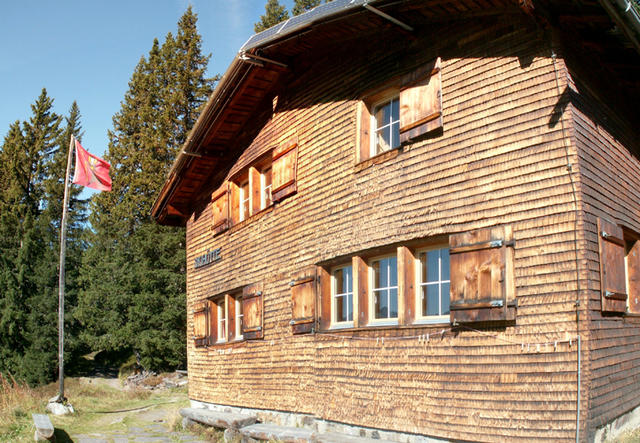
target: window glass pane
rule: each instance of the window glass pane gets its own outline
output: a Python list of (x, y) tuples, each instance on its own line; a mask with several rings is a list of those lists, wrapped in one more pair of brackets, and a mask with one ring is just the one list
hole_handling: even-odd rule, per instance
[(427, 287), (425, 286), (421, 286), (421, 315), (426, 317), (427, 313)]
[(392, 103), (388, 102), (381, 105), (376, 108), (375, 115), (376, 123), (378, 128), (386, 125), (391, 122), (391, 104)]
[(351, 294), (347, 296), (348, 315), (347, 318), (348, 321), (353, 321), (353, 298), (352, 294)]
[(450, 249), (446, 248), (441, 250), (441, 272), (442, 274), (441, 279), (444, 280), (450, 280), (449, 271), (450, 269), (449, 250)]
[(427, 252), (427, 282), (434, 282), (439, 281), (439, 260), (440, 250), (432, 250)]
[(381, 153), (387, 151), (391, 149), (391, 130), (390, 126), (386, 126), (376, 131), (376, 153)]
[(427, 310), (426, 315), (439, 315), (439, 288), (437, 284), (426, 285)]
[(394, 288), (389, 290), (389, 309), (390, 313), (389, 317), (394, 318), (398, 317), (398, 302), (397, 289)]
[(397, 148), (400, 144), (400, 139), (399, 122), (394, 122), (390, 129), (390, 135), (391, 139), (390, 146), (393, 150), (393, 148)]
[(343, 280), (343, 284), (340, 286), (342, 294), (343, 293), (351, 293), (352, 291), (352, 268), (353, 267), (349, 266), (348, 267), (342, 268), (342, 271), (344, 276)]
[(335, 291), (336, 294), (340, 294), (345, 292), (344, 289), (345, 283), (344, 274), (344, 270), (343, 268), (339, 268), (334, 271)]
[(336, 296), (335, 299), (334, 311), (335, 313), (335, 322), (342, 322), (346, 321), (347, 315), (347, 305), (345, 302), (345, 296)]
[(388, 261), (389, 283), (389, 287), (393, 287), (397, 286), (397, 257), (394, 256), (387, 259)]
[(388, 318), (388, 290), (382, 290), (380, 291), (374, 291), (375, 305), (375, 318), (379, 319), (382, 318)]
[[(381, 283), (382, 282), (381, 277), (381, 261), (373, 261), (372, 264), (373, 279), (374, 283), (374, 288), (379, 288), (383, 286)], [(386, 285), (386, 278), (385, 280), (385, 287)]]
[(441, 294), (442, 302), (441, 300), (442, 308), (442, 314), (448, 314), (450, 311), (450, 284), (448, 283), (444, 283), (441, 287)]
[(396, 98), (391, 101), (391, 121), (394, 122), (398, 122), (399, 120), (399, 100), (400, 99)]
[(262, 192), (261, 208), (263, 209), (268, 206), (272, 203), (271, 191), (272, 187), (272, 179), (271, 168), (266, 168), (262, 173), (262, 188), (261, 192)]

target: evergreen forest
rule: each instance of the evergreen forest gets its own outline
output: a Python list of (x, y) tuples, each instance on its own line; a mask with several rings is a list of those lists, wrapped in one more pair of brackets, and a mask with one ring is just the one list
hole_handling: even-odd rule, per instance
[[(66, 245), (65, 323), (65, 366), (71, 374), (81, 355), (94, 351), (111, 351), (134, 355), (142, 367), (155, 370), (184, 367), (186, 360), (185, 261), (184, 230), (159, 226), (150, 218), (150, 209), (176, 155), (213, 88), (216, 78), (207, 78), (206, 71), (210, 56), (202, 53), (196, 14), (189, 7), (179, 21), (176, 34), (168, 33), (162, 42), (154, 40), (147, 56), (141, 58), (134, 70), (120, 109), (113, 117), (113, 126), (108, 132), (109, 145), (103, 158), (111, 164), (112, 192), (95, 193), (90, 199), (81, 199), (81, 186), (71, 186)], [(60, 234), (66, 164), (71, 135), (82, 141), (82, 114), (75, 102), (64, 116), (54, 112), (54, 99), (43, 89), (32, 105), (29, 121), (14, 121), (0, 146), (0, 372), (35, 385), (52, 381), (57, 377), (58, 339), (58, 278)]]
[[(67, 373), (73, 374), (85, 354), (102, 351), (134, 356), (142, 368), (153, 370), (173, 369), (186, 366), (185, 249), (185, 229), (160, 226), (150, 217), (151, 208), (176, 155), (212, 91), (218, 78), (206, 76), (210, 55), (203, 54), (196, 15), (190, 6), (179, 20), (176, 33), (168, 33), (163, 41), (154, 40), (147, 55), (141, 57), (131, 76), (120, 110), (113, 116), (104, 159), (111, 164), (112, 191), (96, 193), (89, 198), (81, 198), (82, 187), (71, 185), (67, 228), (65, 296), (65, 365)], [(81, 143), (83, 134), (81, 111), (75, 101), (65, 115), (54, 112), (54, 98), (43, 88), (33, 103), (29, 120), (12, 122), (0, 147), (0, 373), (36, 385), (56, 380), (58, 368), (58, 282), (61, 224), (67, 156), (72, 135)], [(265, 13), (254, 26), (258, 32), (289, 18), (289, 12), (276, 0), (266, 0)], [(295, 0), (291, 14), (298, 15), (320, 4), (322, 0)]]

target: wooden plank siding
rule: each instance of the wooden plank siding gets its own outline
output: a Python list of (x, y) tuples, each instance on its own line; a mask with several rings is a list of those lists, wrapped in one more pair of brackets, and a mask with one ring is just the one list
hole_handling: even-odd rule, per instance
[(603, 314), (601, 310), (600, 265), (597, 224), (598, 217), (602, 217), (638, 233), (640, 232), (640, 145), (637, 141), (637, 126), (626, 116), (617, 114), (617, 101), (624, 97), (594, 96), (591, 92), (598, 89), (598, 80), (584, 74), (589, 68), (572, 59), (570, 64), (575, 81), (570, 82), (572, 125), (572, 136), (578, 149), (584, 208), (584, 244), (582, 261), (588, 274), (587, 301), (590, 334), (589, 349), (589, 428), (591, 432), (636, 407), (640, 402), (640, 317), (631, 315), (615, 315)]
[[(573, 168), (573, 184), (566, 163), (579, 164), (576, 143), (587, 143), (579, 129), (569, 138), (573, 119), (580, 126), (585, 119), (572, 107), (555, 116), (567, 79), (563, 62), (551, 58), (551, 41), (528, 22), (517, 23), (503, 37), (495, 38), (495, 29), (476, 23), (446, 29), (439, 40), (418, 40), (416, 64), (442, 57), (443, 134), (404, 146), (394, 159), (359, 170), (355, 164), (359, 97), (406, 68), (393, 53), (365, 50), (322, 57), (278, 98), (273, 117), (240, 156), (229, 177), (292, 136), (298, 135), (297, 194), (214, 237), (210, 207), (194, 215), (187, 224), (187, 304), (258, 282), (264, 283), (264, 339), (203, 348), (188, 346), (191, 399), (221, 404), (306, 413), (328, 420), (460, 440), (575, 440), (577, 381), (577, 343), (552, 343), (576, 337), (576, 242), (590, 247), (580, 279), (595, 278), (597, 250), (593, 217), (581, 215), (580, 178)], [(462, 328), (450, 331), (451, 324), (396, 328), (363, 328), (356, 331), (292, 335), (289, 279), (304, 267), (371, 250), (501, 224), (512, 225), (515, 241), (515, 276), (518, 307), (515, 325), (478, 331)], [(593, 371), (599, 371), (598, 362), (617, 357), (619, 365), (639, 358), (637, 339), (624, 356), (605, 356), (606, 344), (627, 335), (614, 328), (638, 327), (616, 319), (597, 318), (603, 324), (592, 339), (585, 333), (585, 348), (595, 355)], [(603, 383), (592, 385), (597, 396), (582, 395), (583, 412), (592, 401), (597, 409), (628, 398), (603, 400), (611, 385)], [(220, 247), (221, 261), (194, 271), (193, 258)], [(589, 171), (594, 160), (583, 156), (579, 166)], [(599, 299), (598, 287), (587, 288), (592, 300)], [(430, 340), (400, 339), (430, 333)], [(608, 371), (594, 379), (594, 383), (613, 374)], [(590, 229), (586, 239), (575, 230)], [(475, 35), (470, 42), (455, 35)]]

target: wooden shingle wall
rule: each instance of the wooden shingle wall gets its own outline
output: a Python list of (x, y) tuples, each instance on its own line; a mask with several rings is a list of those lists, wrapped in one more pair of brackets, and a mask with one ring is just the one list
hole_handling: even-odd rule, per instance
[[(575, 439), (577, 361), (576, 336), (576, 193), (580, 177), (570, 180), (566, 162), (577, 163), (575, 146), (569, 143), (559, 119), (570, 127), (569, 113), (558, 113), (563, 64), (550, 58), (551, 44), (533, 25), (515, 22), (508, 26), (479, 22), (467, 23), (413, 43), (414, 65), (442, 56), (442, 93), (444, 128), (442, 135), (411, 144), (388, 161), (360, 170), (355, 165), (358, 98), (370, 88), (407, 69), (406, 58), (368, 48), (321, 58), (277, 100), (274, 116), (239, 159), (232, 173), (293, 135), (298, 135), (298, 193), (214, 238), (209, 207), (188, 222), (188, 304), (259, 281), (264, 283), (264, 340), (195, 349), (189, 340), (190, 398), (213, 403), (309, 413), (328, 420), (454, 439), (491, 441), (545, 439), (553, 441)], [(292, 336), (289, 282), (291, 275), (306, 266), (410, 241), (502, 224), (511, 224), (514, 233), (517, 310), (516, 325), (479, 331), (462, 328), (453, 330), (448, 323), (428, 327), (376, 328), (326, 334)], [(194, 271), (193, 259), (216, 247), (221, 249), (221, 261)], [(429, 341), (414, 338), (429, 333)]]
[[(617, 101), (625, 98), (606, 96), (595, 97), (588, 92), (597, 90), (598, 84), (590, 78), (573, 72), (575, 82), (570, 82), (571, 107), (573, 134), (578, 149), (585, 213), (584, 227), (585, 231), (584, 261), (588, 276), (588, 301), (589, 327), (591, 331), (589, 371), (590, 384), (589, 401), (589, 422), (591, 432), (640, 404), (640, 316), (605, 314), (601, 313), (600, 276), (597, 218), (604, 218), (636, 233), (640, 233), (640, 144), (637, 140), (637, 126), (632, 125), (630, 119), (615, 112)], [(582, 72), (584, 67), (574, 61), (577, 71)]]

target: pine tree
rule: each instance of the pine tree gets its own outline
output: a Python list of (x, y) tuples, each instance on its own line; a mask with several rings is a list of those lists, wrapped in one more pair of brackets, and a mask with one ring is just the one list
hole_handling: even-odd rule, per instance
[(321, 4), (321, 0), (294, 0), (294, 5), (292, 9), (292, 15), (295, 16), (299, 15), (312, 9)]
[(49, 219), (43, 215), (48, 206), (46, 189), (49, 178), (50, 165), (54, 158), (60, 133), (60, 117), (52, 111), (53, 102), (44, 89), (32, 107), (32, 116), (29, 121), (11, 125), (0, 152), (0, 246), (2, 252), (0, 278), (0, 372), (9, 372), (33, 384), (42, 383), (52, 379), (56, 369), (57, 341), (57, 276), (55, 246), (51, 233)]
[(260, 21), (254, 24), (254, 31), (258, 33), (267, 29), (289, 18), (289, 14), (285, 7), (277, 0), (267, 0), (265, 7), (265, 14), (260, 16)]
[(127, 348), (139, 355), (143, 365), (148, 368), (176, 367), (185, 363), (185, 268), (184, 230), (159, 226), (150, 217), (151, 208), (175, 156), (212, 89), (214, 79), (205, 77), (209, 57), (201, 53), (201, 38), (196, 29), (197, 16), (189, 7), (178, 23), (178, 31), (175, 37), (170, 32), (161, 46), (155, 39), (147, 57), (140, 60), (134, 71), (120, 111), (113, 118), (113, 129), (109, 132), (110, 144), (105, 156), (112, 166), (113, 192), (97, 194), (92, 200), (91, 225), (95, 230), (86, 237), (90, 245), (85, 255), (81, 272), (83, 288), (75, 316), (83, 325), (83, 339), (95, 349), (117, 350)]

